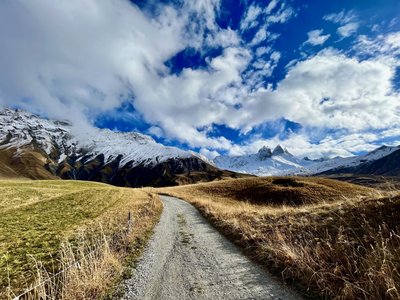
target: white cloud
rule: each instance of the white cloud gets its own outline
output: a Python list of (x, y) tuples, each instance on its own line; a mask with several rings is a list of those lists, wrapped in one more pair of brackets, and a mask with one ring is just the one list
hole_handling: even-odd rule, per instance
[(317, 45), (321, 45), (323, 44), (329, 39), (330, 35), (330, 34), (323, 35), (323, 30), (321, 29), (317, 30), (314, 30), (307, 33), (308, 37), (308, 40), (304, 43), (306, 44)]
[(342, 11), (338, 13), (334, 13), (326, 15), (323, 18), (324, 20), (333, 22), (341, 25), (342, 26), (338, 27), (337, 32), (342, 38), (346, 38), (351, 36), (352, 35), (357, 32), (359, 25), (358, 18), (356, 14), (352, 11), (348, 11), (342, 10)]
[(393, 91), (391, 82), (395, 71), (395, 66), (383, 61), (373, 59), (361, 61), (333, 51), (323, 51), (318, 55), (298, 63), (291, 68), (285, 78), (279, 84), (276, 90), (270, 90), (260, 89), (250, 94), (242, 109), (252, 112), (251, 117), (241, 119), (242, 127), (260, 123), (266, 120), (276, 120), (282, 116), (306, 126), (324, 128), (342, 128), (354, 132), (371, 128), (384, 128), (392, 126), (400, 121), (398, 102), (400, 98), (397, 92)]
[[(76, 121), (84, 119), (83, 113), (95, 114), (119, 106), (122, 100), (121, 95), (130, 93), (129, 81), (140, 80), (141, 74), (148, 69), (165, 73), (164, 61), (185, 46), (185, 42), (179, 34), (184, 24), (177, 16), (177, 12), (166, 8), (157, 19), (150, 20), (136, 7), (125, 1), (113, 1), (99, 2), (92, 0), (55, 2), (48, 0), (39, 0), (34, 2), (16, 1), (4, 1), (0, 3), (0, 37), (3, 45), (0, 50), (0, 85), (1, 105), (12, 105), (17, 103), (30, 110), (44, 112), (53, 117), (62, 118), (72, 118)], [(131, 74), (128, 67), (136, 71)]]
[(237, 33), (228, 27), (227, 29), (224, 29), (213, 32), (207, 35), (205, 42), (207, 46), (214, 47), (222, 47), (224, 48), (232, 46), (236, 46), (240, 44), (240, 39)]
[(352, 23), (348, 23), (342, 26), (337, 29), (338, 34), (345, 38), (348, 37), (349, 37), (355, 33), (356, 33), (359, 26), (360, 25), (356, 22), (350, 22)]
[(245, 16), (241, 22), (240, 27), (242, 30), (246, 30), (254, 27), (258, 25), (258, 23), (256, 20), (263, 12), (263, 11), (260, 7), (253, 4), (247, 10)]
[(250, 46), (254, 46), (259, 44), (265, 40), (266, 40), (267, 36), (267, 31), (265, 26), (259, 29), (253, 38), (250, 44)]
[(284, 23), (288, 21), (294, 14), (294, 10), (283, 2), (279, 7), (278, 11), (276, 13), (272, 13), (278, 6), (279, 0), (271, 0), (265, 8), (262, 8), (258, 6), (253, 4), (249, 6), (244, 17), (241, 22), (240, 26), (241, 30), (247, 30), (256, 26), (261, 23), (256, 19), (260, 18), (262, 19), (261, 24), (266, 24), (267, 26), (272, 23)]
[(220, 155), (220, 153), (214, 150), (211, 151), (206, 148), (201, 148), (199, 152), (200, 152), (200, 154), (204, 155), (207, 159), (212, 160), (216, 157)]
[(271, 51), (271, 47), (267, 47), (263, 46), (262, 47), (258, 47), (256, 50), (255, 54), (257, 55), (255, 56), (261, 56), (270, 52)]
[(266, 19), (267, 23), (284, 23), (288, 21), (289, 19), (295, 15), (295, 11), (290, 7), (286, 7), (286, 5), (284, 4), (282, 4), (280, 10), (275, 14), (269, 15)]
[(281, 56), (281, 53), (277, 51), (274, 51), (271, 55), (270, 57), (272, 61), (274, 61), (276, 63), (280, 60)]
[(389, 28), (393, 29), (391, 28), (393, 28), (400, 23), (400, 17), (396, 17), (392, 19), (389, 23)]
[(148, 130), (147, 129), (148, 133), (159, 138), (160, 138), (164, 136), (164, 132), (163, 131), (160, 127), (156, 126), (151, 126)]
[(242, 48), (226, 48), (222, 55), (209, 61), (209, 70), (201, 69), (197, 70), (187, 69), (183, 70), (180, 76), (171, 75), (156, 80), (143, 78), (144, 82), (134, 86), (137, 97), (135, 101), (135, 106), (149, 122), (159, 124), (165, 131), (168, 136), (186, 142), (192, 146), (208, 146), (216, 148), (225, 148), (230, 146), (226, 139), (211, 139), (206, 137), (207, 131), (196, 130), (214, 123), (224, 123), (226, 117), (232, 114), (237, 100), (235, 95), (237, 88), (231, 90), (230, 87), (240, 86), (242, 80), (240, 75), (250, 60), (250, 53)]
[(276, 6), (277, 8), (278, 0), (271, 0), (265, 10), (266, 14), (270, 14), (272, 11), (273, 10), (275, 9)]
[(373, 39), (368, 38), (367, 36), (363, 35), (358, 36), (358, 38), (354, 48), (358, 53), (373, 55), (378, 56), (384, 56), (388, 58), (395, 57), (400, 54), (400, 32), (392, 32), (385, 35), (382, 34)]
[(323, 19), (327, 21), (329, 21), (343, 25), (351, 22), (357, 19), (357, 18), (356, 14), (352, 11), (351, 10), (346, 12), (345, 10), (340, 11), (342, 12), (336, 13), (332, 13), (324, 16)]
[(377, 24), (375, 24), (371, 26), (371, 31), (374, 32), (378, 32), (380, 30), (380, 26)]

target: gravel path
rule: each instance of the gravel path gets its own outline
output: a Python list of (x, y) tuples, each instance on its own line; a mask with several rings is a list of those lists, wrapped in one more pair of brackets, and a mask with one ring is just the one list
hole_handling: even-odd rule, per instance
[(159, 224), (155, 227), (155, 232), (136, 269), (133, 277), (125, 282), (126, 288), (126, 293), (123, 299), (225, 299), (300, 299), (300, 297), (286, 287), (263, 269), (248, 259), (229, 241), (213, 228), (195, 208), (186, 202), (172, 197), (161, 196), (164, 205), (164, 209)]

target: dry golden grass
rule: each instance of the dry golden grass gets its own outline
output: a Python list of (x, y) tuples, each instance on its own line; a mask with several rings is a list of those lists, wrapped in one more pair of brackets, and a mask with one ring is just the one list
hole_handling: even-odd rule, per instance
[[(100, 249), (96, 255), (97, 259), (90, 260), (86, 268), (81, 268), (81, 272), (91, 270), (77, 277), (72, 275), (63, 279), (63, 299), (86, 299), (106, 293), (110, 285), (119, 278), (124, 267), (124, 261), (136, 257), (150, 233), (161, 212), (162, 205), (158, 198), (143, 191), (116, 187), (98, 183), (73, 181), (31, 181), (7, 180), (0, 183), (0, 298), (10, 297), (22, 291), (41, 280), (35, 276), (38, 264), (39, 269), (50, 275), (56, 273), (72, 261), (76, 260), (85, 253), (90, 253), (95, 245)], [(127, 217), (130, 210), (134, 223), (129, 235), (125, 234), (127, 227)], [(62, 291), (57, 284), (56, 292)], [(108, 275), (106, 277), (99, 275), (103, 273)]]
[(251, 178), (204, 184), (159, 189), (155, 191), (185, 199), (193, 204), (222, 232), (245, 250), (247, 254), (281, 275), (287, 281), (297, 286), (306, 296), (341, 299), (400, 299), (400, 196), (385, 197), (384, 192), (333, 180), (317, 178), (293, 178), (289, 179), (267, 178)]

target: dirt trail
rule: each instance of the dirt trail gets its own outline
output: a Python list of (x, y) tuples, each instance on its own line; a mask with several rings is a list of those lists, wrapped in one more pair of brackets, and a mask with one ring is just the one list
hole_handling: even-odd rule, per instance
[(126, 293), (123, 299), (254, 299), (300, 299), (300, 297), (273, 277), (267, 272), (244, 256), (234, 245), (213, 228), (195, 208), (186, 202), (172, 197), (161, 196), (164, 206), (164, 210), (159, 223), (155, 228), (155, 232), (136, 269), (133, 277), (126, 281)]

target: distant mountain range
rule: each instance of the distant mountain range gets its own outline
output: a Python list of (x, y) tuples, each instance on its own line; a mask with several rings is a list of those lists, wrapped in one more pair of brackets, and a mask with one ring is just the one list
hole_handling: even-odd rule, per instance
[(162, 145), (149, 136), (134, 132), (125, 133), (93, 128), (88, 131), (74, 131), (70, 122), (45, 119), (24, 111), (3, 108), (0, 112), (0, 176), (9, 178), (22, 177), (34, 179), (50, 179), (55, 178), (100, 181), (120, 186), (136, 187), (145, 186), (166, 186), (229, 178), (243, 177), (247, 174), (262, 176), (275, 175), (315, 175), (354, 174), (396, 176), (400, 175), (400, 148), (384, 146), (364, 155), (342, 158), (323, 159), (313, 160), (292, 155), (288, 150), (278, 145), (274, 149), (264, 146), (255, 154), (239, 156), (217, 156), (212, 163), (196, 153)]
[(121, 186), (139, 187), (144, 186), (164, 186), (203, 181), (209, 181), (222, 178), (241, 176), (229, 171), (223, 171), (212, 165), (204, 158), (194, 152), (184, 151), (174, 147), (167, 147), (158, 143), (150, 137), (136, 132), (123, 133), (100, 129), (92, 129), (88, 131), (74, 132), (70, 122), (45, 119), (24, 111), (8, 109), (1, 109), (0, 114), (0, 177), (23, 177), (35, 179), (48, 179), (55, 178), (99, 181)]
[(382, 146), (375, 150), (364, 155), (349, 157), (337, 157), (330, 159), (323, 159), (311, 160), (307, 158), (296, 157), (287, 150), (278, 145), (273, 150), (268, 147), (264, 146), (255, 154), (239, 156), (219, 156), (214, 159), (214, 164), (219, 168), (233, 171), (261, 176), (276, 175), (307, 175), (330, 174), (343, 174), (388, 175), (395, 176), (400, 175), (400, 147), (394, 147)]

